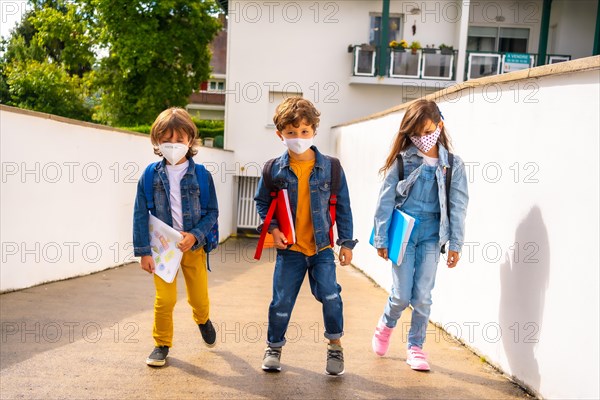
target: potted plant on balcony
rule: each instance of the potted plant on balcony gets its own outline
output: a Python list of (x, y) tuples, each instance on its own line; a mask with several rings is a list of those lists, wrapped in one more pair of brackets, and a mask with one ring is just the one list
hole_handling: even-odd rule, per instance
[(408, 43), (403, 39), (399, 41), (393, 40), (389, 43), (389, 47), (395, 51), (400, 52), (404, 52), (407, 47), (408, 47)]
[(373, 45), (365, 43), (361, 43), (363, 44), (358, 45), (359, 49), (363, 51), (375, 51), (376, 48)]
[(431, 48), (428, 44), (425, 48), (422, 48), (422, 52), (425, 54), (435, 54), (436, 52), (435, 46), (433, 45), (431, 45)]
[(439, 49), (440, 47), (441, 54), (448, 55), (454, 54), (453, 53), (453, 46), (449, 46), (444, 44), (440, 44)]
[(421, 49), (421, 45), (419, 41), (413, 41), (410, 45), (411, 52), (412, 54), (416, 54), (418, 49)]

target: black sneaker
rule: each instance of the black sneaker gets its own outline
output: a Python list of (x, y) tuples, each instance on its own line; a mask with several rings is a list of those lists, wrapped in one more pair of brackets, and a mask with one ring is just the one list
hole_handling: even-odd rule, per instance
[(146, 364), (149, 366), (161, 367), (165, 365), (166, 361), (169, 351), (169, 346), (161, 346), (159, 347), (155, 347), (151, 354), (147, 357)]
[(216, 342), (216, 332), (210, 320), (211, 319), (207, 320), (205, 324), (199, 324), (198, 326), (201, 333), (201, 335), (207, 347), (211, 347), (215, 346)]
[(266, 371), (270, 371), (277, 372), (281, 370), (280, 360), (282, 347), (267, 347), (264, 356), (262, 365), (262, 369)]

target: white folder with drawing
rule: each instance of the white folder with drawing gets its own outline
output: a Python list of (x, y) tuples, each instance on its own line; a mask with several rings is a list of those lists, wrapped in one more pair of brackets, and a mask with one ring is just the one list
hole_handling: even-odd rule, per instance
[(149, 216), (149, 229), (151, 250), (155, 265), (155, 274), (162, 278), (165, 282), (169, 283), (173, 282), (178, 272), (183, 253), (177, 246), (177, 243), (181, 241), (183, 237), (179, 232), (151, 214)]

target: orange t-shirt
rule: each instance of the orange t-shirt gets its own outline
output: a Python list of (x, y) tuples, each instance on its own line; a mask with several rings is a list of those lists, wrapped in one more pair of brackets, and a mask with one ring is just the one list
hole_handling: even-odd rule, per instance
[(290, 158), (290, 167), (296, 175), (298, 179), (296, 216), (295, 221), (296, 243), (291, 246), (289, 250), (297, 251), (302, 253), (307, 256), (311, 256), (316, 254), (316, 244), (314, 234), (314, 229), (312, 221), (310, 195), (310, 190), (309, 179), (315, 164), (315, 159), (307, 161), (300, 161)]

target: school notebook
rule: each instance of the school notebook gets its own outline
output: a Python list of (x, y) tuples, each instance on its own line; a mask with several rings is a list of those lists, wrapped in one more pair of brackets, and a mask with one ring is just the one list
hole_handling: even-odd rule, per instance
[(274, 214), (279, 229), (286, 237), (288, 245), (294, 244), (296, 241), (295, 229), (287, 189), (282, 189), (277, 192), (276, 198), (275, 196), (272, 200), (266, 217), (263, 223), (263, 227), (256, 250), (254, 258), (258, 260), (261, 258), (262, 251), (265, 246), (265, 241), (268, 234), (268, 229)]
[(177, 247), (177, 243), (182, 240), (183, 236), (176, 230), (151, 214), (150, 213), (149, 220), (150, 244), (155, 266), (155, 274), (162, 278), (165, 282), (170, 283), (174, 280), (177, 274), (183, 254), (181, 250)]
[[(388, 258), (397, 265), (401, 264), (412, 231), (416, 223), (415, 218), (397, 209), (393, 209), (392, 218), (389, 228), (388, 235)], [(369, 242), (374, 246), (374, 240), (375, 230), (373, 229)]]

